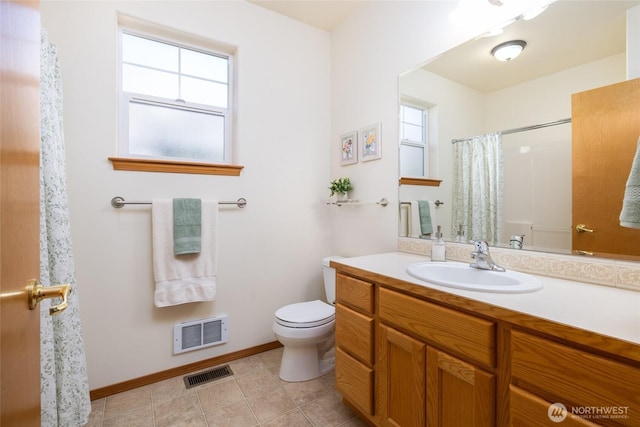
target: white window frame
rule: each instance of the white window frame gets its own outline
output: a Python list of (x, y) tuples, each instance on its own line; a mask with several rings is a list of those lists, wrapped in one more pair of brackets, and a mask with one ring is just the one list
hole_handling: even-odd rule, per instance
[[(400, 138), (400, 147), (405, 146), (409, 146), (418, 147), (423, 149), (423, 156), (422, 160), (423, 166), (423, 175), (419, 177), (425, 177), (429, 176), (429, 134), (428, 130), (429, 126), (429, 107), (417, 102), (411, 101), (407, 99), (402, 99), (400, 102), (400, 106), (413, 108), (422, 111), (423, 120), (422, 132), (423, 142)], [(400, 126), (402, 129), (402, 120), (400, 120)]]
[[(180, 34), (174, 31), (146, 24), (144, 29), (137, 28), (135, 18), (121, 17), (129, 25), (124, 25), (120, 22), (118, 34), (118, 92), (119, 96), (118, 109), (118, 157), (134, 158), (164, 161), (174, 161), (195, 162), (209, 164), (232, 164), (234, 157), (233, 130), (233, 101), (235, 91), (233, 65), (233, 54), (223, 50), (214, 48), (214, 43), (201, 43), (192, 43), (194, 37)], [(227, 108), (213, 106), (187, 102), (180, 99), (174, 100), (124, 91), (122, 75), (123, 64), (122, 51), (122, 37), (124, 33), (175, 46), (227, 59)], [(204, 159), (153, 156), (145, 156), (137, 154), (131, 154), (129, 150), (129, 106), (131, 102), (136, 102), (165, 107), (215, 115), (224, 117), (224, 134), (223, 159), (216, 161), (212, 161)]]

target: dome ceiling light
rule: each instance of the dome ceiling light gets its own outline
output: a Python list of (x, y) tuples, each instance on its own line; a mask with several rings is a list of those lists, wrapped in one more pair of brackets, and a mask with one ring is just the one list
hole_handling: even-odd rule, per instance
[(510, 61), (516, 58), (524, 49), (526, 45), (526, 42), (522, 40), (514, 40), (502, 43), (496, 46), (491, 50), (491, 54), (499, 61)]

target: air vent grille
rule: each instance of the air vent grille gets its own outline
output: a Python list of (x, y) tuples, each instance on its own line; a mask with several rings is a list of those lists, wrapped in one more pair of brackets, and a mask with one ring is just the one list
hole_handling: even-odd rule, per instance
[(231, 368), (227, 365), (222, 365), (224, 366), (217, 367), (210, 370), (189, 375), (185, 376), (184, 379), (185, 385), (187, 389), (206, 383), (210, 382), (233, 375)]
[(219, 316), (218, 317), (188, 322), (178, 324), (174, 325), (174, 355), (188, 351), (209, 347), (215, 345), (226, 343), (228, 340), (227, 315)]

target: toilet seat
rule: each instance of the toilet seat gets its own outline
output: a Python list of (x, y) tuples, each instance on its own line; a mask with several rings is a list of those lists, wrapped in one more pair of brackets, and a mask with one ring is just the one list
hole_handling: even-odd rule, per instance
[(320, 300), (311, 301), (291, 304), (278, 309), (275, 314), (275, 321), (280, 325), (292, 328), (309, 328), (321, 326), (334, 321), (335, 319), (335, 307)]

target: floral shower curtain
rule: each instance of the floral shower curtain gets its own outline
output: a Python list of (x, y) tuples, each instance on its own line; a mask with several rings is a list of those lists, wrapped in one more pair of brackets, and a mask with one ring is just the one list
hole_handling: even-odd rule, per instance
[(501, 235), (503, 184), (503, 165), (502, 138), (500, 133), (496, 132), (469, 138), (455, 143), (454, 148), (455, 165), (454, 170), (454, 193), (452, 235), (456, 235), (461, 224), (466, 237), (471, 240), (485, 240), (491, 244), (495, 244), (499, 242)]
[(40, 167), (40, 285), (47, 286), (69, 283), (71, 287), (68, 307), (62, 312), (53, 316), (49, 314), (50, 299), (40, 303), (41, 318), (41, 425), (46, 427), (59, 426), (82, 426), (87, 423), (91, 408), (83, 338), (81, 332), (79, 305), (72, 250), (66, 187), (65, 154), (62, 121), (62, 87), (55, 45), (48, 43), (46, 32), (42, 31), (41, 43), (41, 144)]

